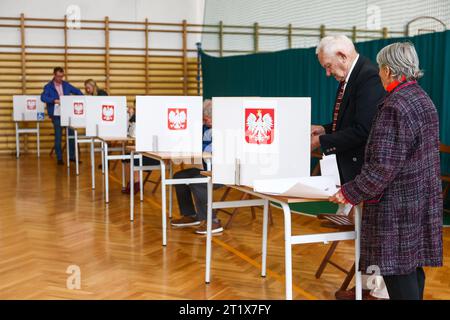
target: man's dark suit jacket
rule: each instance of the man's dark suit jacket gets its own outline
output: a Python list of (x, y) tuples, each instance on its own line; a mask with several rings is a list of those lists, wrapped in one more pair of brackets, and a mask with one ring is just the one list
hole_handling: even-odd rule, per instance
[(360, 173), (364, 160), (364, 153), (367, 140), (371, 127), (373, 118), (377, 110), (378, 104), (382, 103), (385, 96), (385, 92), (378, 74), (378, 68), (368, 59), (360, 55), (352, 71), (348, 82), (346, 86), (342, 102), (339, 110), (336, 127), (336, 131), (332, 134), (332, 123), (324, 125), (326, 134), (319, 137), (322, 150), (325, 155), (336, 154), (339, 171), (342, 184), (354, 179), (356, 175)]

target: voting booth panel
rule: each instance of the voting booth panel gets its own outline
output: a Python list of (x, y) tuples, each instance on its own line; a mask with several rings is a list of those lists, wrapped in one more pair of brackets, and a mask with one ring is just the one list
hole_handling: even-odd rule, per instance
[(310, 139), (311, 105), (310, 98), (263, 98), (219, 97), (213, 99), (213, 150), (212, 154), (213, 172), (213, 183), (253, 186), (254, 180), (259, 179), (281, 178), (310, 176)]
[(44, 121), (45, 116), (44, 115), (45, 104), (41, 101), (40, 96), (22, 95), (14, 95), (13, 98), (13, 120), (17, 122), (18, 121)]
[(172, 152), (177, 153), (181, 152), (188, 153), (202, 153), (202, 147), (203, 107), (202, 97), (198, 96), (136, 96), (136, 151)]
[(86, 114), (86, 136), (93, 136), (113, 138), (126, 138), (128, 131), (128, 117), (126, 100), (126, 96), (85, 96), (86, 106), (85, 110)]
[(60, 98), (61, 102), (61, 126), (69, 126), (75, 128), (86, 128), (86, 108), (87, 106), (86, 101), (86, 97), (82, 96), (63, 96)]

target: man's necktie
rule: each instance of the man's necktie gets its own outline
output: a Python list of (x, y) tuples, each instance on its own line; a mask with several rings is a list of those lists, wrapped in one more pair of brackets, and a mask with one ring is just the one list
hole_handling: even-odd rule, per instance
[(337, 131), (336, 130), (337, 119), (338, 117), (340, 106), (341, 105), (344, 94), (345, 86), (346, 81), (341, 81), (339, 84), (338, 93), (337, 98), (335, 104), (333, 116), (332, 131), (333, 132)]

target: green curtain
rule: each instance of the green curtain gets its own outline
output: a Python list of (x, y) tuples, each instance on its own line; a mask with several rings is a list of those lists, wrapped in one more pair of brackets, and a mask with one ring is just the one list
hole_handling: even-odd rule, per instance
[[(246, 96), (277, 97), (306, 96), (312, 98), (312, 123), (319, 124), (330, 122), (337, 83), (333, 78), (327, 78), (324, 70), (318, 62), (315, 53), (315, 47), (304, 49), (292, 49), (270, 53), (260, 53), (248, 55), (218, 58), (201, 53), (204, 98), (227, 96)], [(384, 39), (357, 43), (356, 46), (359, 53), (369, 58), (375, 63), (376, 54), (385, 46), (391, 43), (401, 41), (411, 41), (415, 46), (419, 56), (421, 68), (426, 72), (420, 82), (425, 91), (429, 94), (436, 106), (440, 117), (440, 131), (441, 141), (446, 144), (450, 144), (450, 31), (405, 38)], [(450, 172), (450, 157), (445, 155), (442, 159), (442, 168), (444, 172)]]

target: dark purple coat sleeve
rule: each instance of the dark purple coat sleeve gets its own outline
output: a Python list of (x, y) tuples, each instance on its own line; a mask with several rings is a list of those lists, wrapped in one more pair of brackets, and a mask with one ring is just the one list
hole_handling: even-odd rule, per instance
[(405, 115), (401, 114), (396, 106), (385, 105), (380, 109), (372, 128), (372, 131), (369, 139), (370, 151), (360, 173), (354, 180), (347, 183), (342, 186), (342, 191), (346, 199), (353, 204), (357, 204), (363, 201), (381, 197), (382, 193), (395, 178), (404, 164), (410, 149), (413, 143), (413, 134)]

